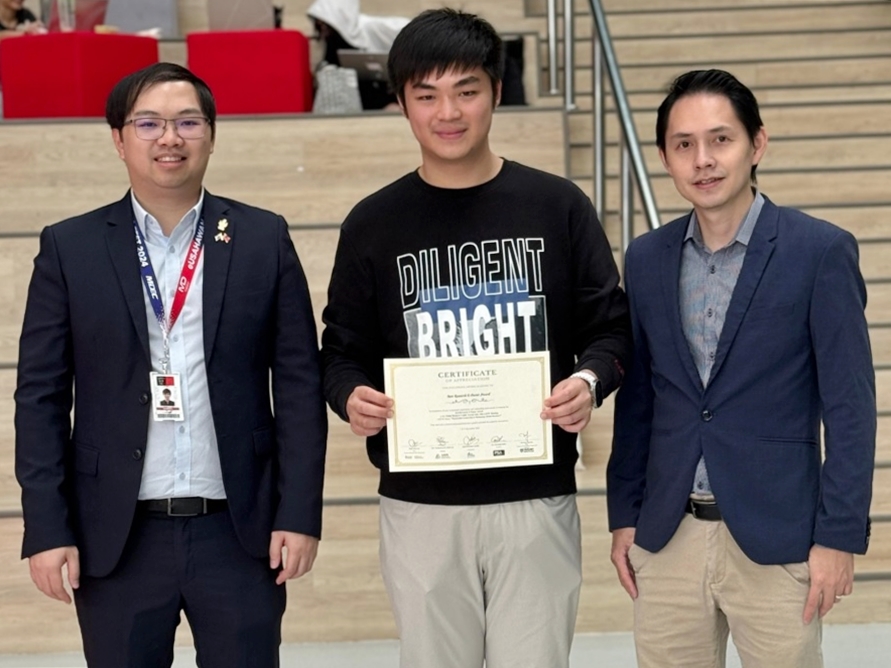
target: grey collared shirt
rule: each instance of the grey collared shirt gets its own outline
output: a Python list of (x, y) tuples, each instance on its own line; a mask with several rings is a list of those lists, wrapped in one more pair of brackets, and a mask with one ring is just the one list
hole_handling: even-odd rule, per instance
[[(703, 388), (707, 387), (716, 355), (718, 344), (734, 288), (737, 282), (754, 228), (764, 203), (763, 195), (756, 192), (755, 199), (732, 241), (714, 253), (705, 245), (695, 211), (691, 216), (682, 251), (679, 285), (680, 308), (683, 331), (702, 383)], [(712, 495), (704, 457), (699, 461), (695, 475), (692, 493), (699, 497)]]

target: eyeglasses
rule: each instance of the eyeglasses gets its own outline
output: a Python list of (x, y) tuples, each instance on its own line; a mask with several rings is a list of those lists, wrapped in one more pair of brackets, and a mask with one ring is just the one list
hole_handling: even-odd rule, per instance
[(208, 119), (204, 117), (185, 117), (173, 119), (167, 119), (150, 117), (127, 120), (124, 125), (132, 124), (134, 128), (137, 138), (150, 141), (158, 140), (165, 134), (168, 123), (172, 122), (178, 135), (183, 139), (198, 139), (204, 137), (209, 123)]

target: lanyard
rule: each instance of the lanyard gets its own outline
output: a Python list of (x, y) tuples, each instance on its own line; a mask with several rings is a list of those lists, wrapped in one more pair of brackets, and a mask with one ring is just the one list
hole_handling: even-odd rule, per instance
[(169, 373), (169, 334), (181, 313), (194, 276), (203, 247), (204, 221), (201, 217), (196, 226), (195, 232), (183, 265), (170, 310), (169, 321), (165, 315), (165, 310), (158, 287), (158, 282), (149, 255), (143, 234), (134, 218), (137, 254), (140, 264), (140, 271), (144, 286), (162, 333), (164, 350), (160, 361), (164, 373)]

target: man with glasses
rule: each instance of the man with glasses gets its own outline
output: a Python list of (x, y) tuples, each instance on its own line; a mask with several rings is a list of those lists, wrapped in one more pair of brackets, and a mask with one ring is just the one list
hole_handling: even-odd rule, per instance
[(314, 320), (305, 278), (282, 217), (210, 194), (201, 186), (215, 140), (215, 104), (208, 86), (183, 67), (162, 62), (124, 78), (109, 95), (106, 114), (115, 147), (127, 169), (132, 190), (120, 201), (43, 229), (30, 287), (20, 347), (16, 401), (16, 475), (22, 487), (25, 528), (23, 550), (36, 585), (45, 595), (69, 603), (63, 576), (72, 587), (88, 665), (98, 667), (170, 666), (175, 630), (183, 610), (191, 626), (200, 666), (277, 666), (286, 581), (311, 570), (319, 541), (326, 430)]

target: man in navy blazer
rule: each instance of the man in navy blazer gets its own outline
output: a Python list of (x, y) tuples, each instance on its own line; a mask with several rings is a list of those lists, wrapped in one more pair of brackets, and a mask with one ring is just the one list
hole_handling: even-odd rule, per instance
[(753, 93), (726, 71), (693, 71), (676, 79), (657, 115), (657, 142), (662, 160), (681, 195), (693, 204), (693, 212), (635, 240), (626, 252), (625, 283), (631, 305), (635, 357), (617, 396), (613, 448), (607, 471), (609, 523), (613, 536), (612, 558), (621, 583), (634, 600), (635, 638), (640, 666), (723, 667), (729, 630), (745, 666), (821, 666), (820, 618), (853, 588), (853, 554), (867, 551), (876, 423), (875, 382), (865, 316), (866, 291), (858, 266), (858, 246), (850, 233), (794, 210), (778, 207), (754, 188), (756, 169), (768, 142)]
[[(20, 346), (16, 400), (16, 474), (21, 485), (25, 527), (23, 550), (36, 585), (46, 595), (70, 603), (63, 576), (72, 587), (88, 665), (103, 668), (170, 666), (179, 614), (184, 610), (193, 632), (200, 665), (218, 667), (277, 666), (286, 580), (311, 570), (320, 534), (326, 430), (315, 325), (306, 281), (284, 220), (275, 214), (206, 193), (201, 183), (214, 145), (216, 107), (208, 86), (186, 69), (163, 62), (123, 78), (108, 97), (107, 116), (116, 149), (127, 168), (132, 189), (121, 201), (43, 229), (31, 282)], [(165, 403), (165, 392), (176, 399), (174, 408)]]

